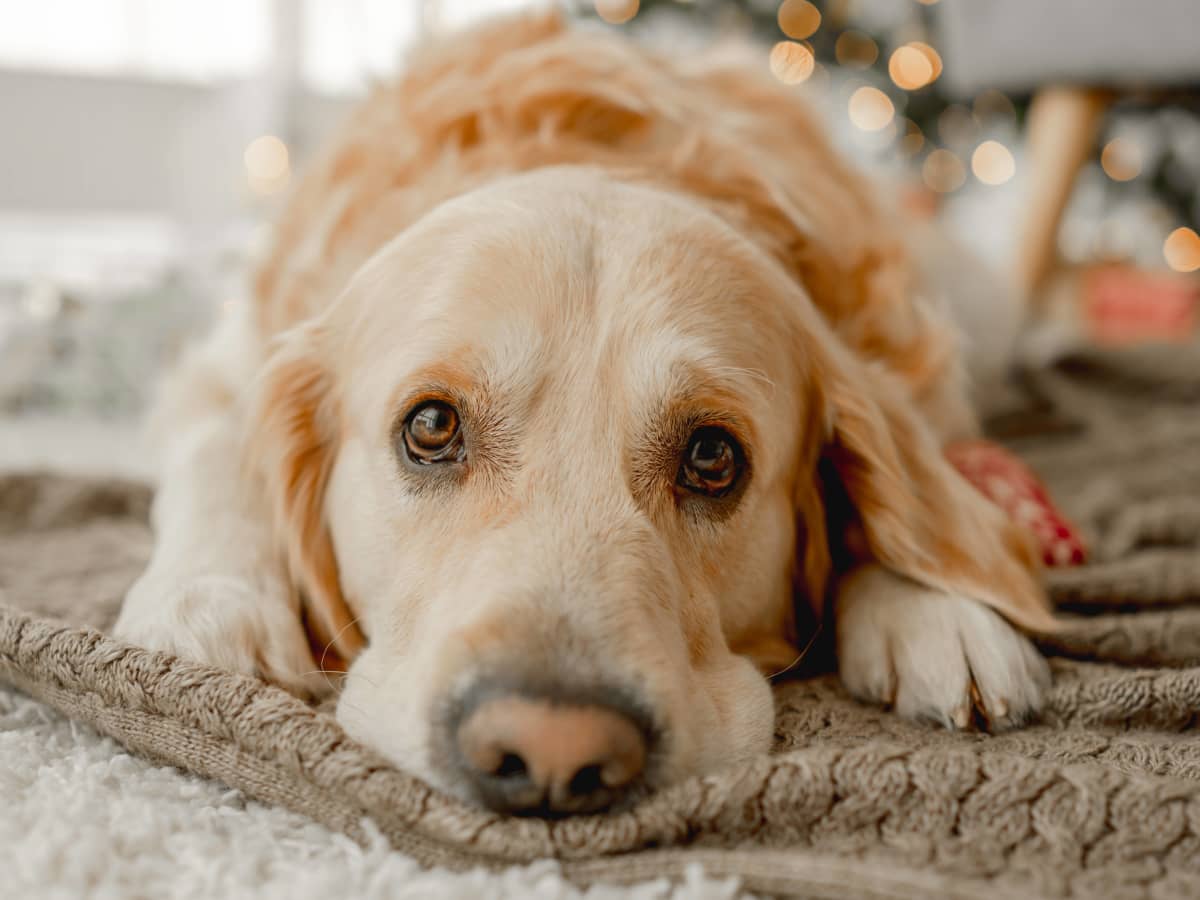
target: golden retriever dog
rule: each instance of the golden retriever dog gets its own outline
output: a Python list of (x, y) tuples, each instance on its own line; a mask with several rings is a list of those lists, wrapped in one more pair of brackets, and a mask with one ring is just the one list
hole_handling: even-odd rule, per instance
[(1052, 625), (1027, 538), (943, 459), (943, 444), (975, 432), (956, 333), (912, 263), (904, 229), (829, 142), (797, 96), (760, 71), (662, 57), (609, 32), (574, 31), (550, 14), (494, 24), (423, 51), (400, 81), (377, 89), (292, 195), (250, 293), (170, 378), (156, 418), (162, 463), (153, 560), (127, 597), (116, 632), (128, 640), (264, 678), (305, 696), (326, 692), (335, 658), (347, 666), (336, 714), (349, 734), (441, 788), (499, 811), (553, 815), (606, 809), (676, 780), (747, 761), (770, 748), (774, 725), (769, 676), (793, 665), (811, 638), (814, 617), (835, 640), (841, 678), (853, 695), (950, 728), (1017, 724), (1038, 709), (1048, 670), (1025, 634)]

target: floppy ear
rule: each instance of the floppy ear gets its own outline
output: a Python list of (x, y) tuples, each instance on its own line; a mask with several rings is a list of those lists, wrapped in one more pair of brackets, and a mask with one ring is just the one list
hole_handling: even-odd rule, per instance
[[(1057, 627), (1037, 575), (1041, 566), (1031, 538), (948, 463), (932, 428), (920, 419), (912, 401), (892, 377), (853, 359), (835, 360), (822, 380), (825, 438), (816, 467), (830, 540), (854, 561), (875, 560), (895, 572), (939, 590), (984, 602), (1019, 626), (1032, 631), (1047, 631)], [(828, 551), (824, 546), (806, 550), (806, 567), (820, 579), (822, 559), (828, 572)]]
[(262, 478), (292, 578), (302, 592), (306, 624), (317, 651), (317, 664), (327, 669), (326, 653), (350, 662), (365, 642), (342, 595), (337, 564), (324, 515), (325, 490), (337, 447), (337, 404), (332, 381), (322, 362), (321, 346), (324, 334), (318, 325), (306, 325), (285, 335), (264, 367), (251, 412), (247, 462)]

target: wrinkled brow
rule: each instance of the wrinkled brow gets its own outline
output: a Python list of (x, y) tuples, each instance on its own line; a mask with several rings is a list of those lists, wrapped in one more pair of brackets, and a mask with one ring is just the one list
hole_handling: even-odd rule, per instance
[(397, 348), (395, 352), (415, 361), (396, 375), (387, 400), (388, 414), (394, 416), (409, 399), (422, 393), (441, 392), (457, 398), (468, 399), (481, 406), (496, 398), (529, 395), (545, 372), (543, 336), (533, 324), (512, 319), (504, 322), (474, 323), (473, 331), (484, 336), (464, 338), (461, 334), (441, 340), (423, 338), (419, 335), (408, 339), (412, 346)]
[(755, 418), (774, 393), (774, 384), (765, 372), (751, 368), (720, 364), (707, 353), (708, 359), (683, 358), (642, 360), (649, 365), (631, 365), (628, 375), (629, 398), (645, 419), (659, 423), (654, 429), (664, 439), (679, 440), (701, 425), (717, 425), (727, 428), (749, 450), (759, 442)]
[(701, 400), (713, 408), (746, 411), (748, 406), (771, 401), (776, 393), (776, 384), (764, 369), (731, 363), (728, 355), (701, 339), (670, 331), (664, 331), (632, 353), (627, 361), (626, 383), (634, 396), (658, 398), (658, 402), (673, 405), (699, 405)]

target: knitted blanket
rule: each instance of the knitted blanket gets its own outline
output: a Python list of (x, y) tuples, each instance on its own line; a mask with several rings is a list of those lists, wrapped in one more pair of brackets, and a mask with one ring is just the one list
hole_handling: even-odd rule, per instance
[(1050, 588), (1069, 625), (1043, 644), (1056, 678), (1040, 723), (1000, 736), (938, 732), (852, 701), (828, 673), (779, 685), (776, 752), (747, 767), (691, 781), (654, 795), (629, 812), (556, 821), (507, 818), (464, 806), (399, 771), (343, 734), (333, 717), (260, 682), (118, 643), (102, 634), (149, 551), (147, 487), (35, 475), (0, 478), (0, 678), (153, 759), (220, 780), (264, 802), (285, 805), (357, 838), (369, 820), (400, 849), (429, 866), (500, 866), (554, 856), (576, 882), (626, 882), (680, 873), (694, 861), (715, 875), (737, 875), (752, 891), (802, 897), (1195, 897), (1200, 895), (1200, 450), (1200, 354), (1182, 351), (1079, 357), (1051, 371), (1028, 374), (1010, 413), (993, 421), (994, 431), (1036, 469), (1090, 543), (1090, 563), (1047, 573)]

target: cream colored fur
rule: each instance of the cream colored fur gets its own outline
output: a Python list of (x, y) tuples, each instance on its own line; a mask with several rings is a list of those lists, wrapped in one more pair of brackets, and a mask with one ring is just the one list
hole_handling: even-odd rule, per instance
[[(337, 714), (348, 730), (406, 768), (458, 791), (438, 762), (438, 711), (469, 681), (501, 674), (577, 685), (616, 684), (640, 698), (664, 736), (652, 787), (746, 760), (768, 748), (773, 726), (767, 675), (792, 663), (809, 640), (796, 619), (795, 597), (819, 619), (832, 603), (844, 680), (860, 695), (959, 728), (976, 716), (999, 727), (1037, 710), (1045, 666), (1008, 620), (1029, 629), (1050, 625), (1028, 541), (942, 459), (941, 444), (974, 431), (951, 327), (925, 302), (898, 229), (792, 96), (748, 72), (671, 64), (610, 36), (571, 34), (552, 18), (504, 23), (429, 52), (398, 85), (380, 91), (300, 185), (249, 303), (178, 371), (160, 408), (165, 453), (154, 562), (127, 599), (119, 634), (318, 694), (336, 658), (350, 664)], [(714, 422), (734, 434), (747, 451), (745, 485), (720, 506), (682, 493), (674, 481), (686, 430)], [(467, 431), (467, 460), (446, 479), (404, 462), (395, 437), (406, 416), (429, 396), (457, 406)]]

